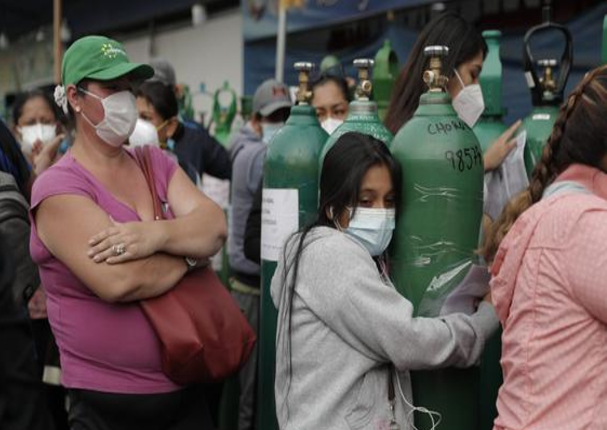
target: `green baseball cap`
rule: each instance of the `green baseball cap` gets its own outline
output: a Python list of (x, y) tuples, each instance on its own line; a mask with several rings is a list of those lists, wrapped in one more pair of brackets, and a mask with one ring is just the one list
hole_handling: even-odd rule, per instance
[(64, 87), (70, 84), (76, 84), (85, 78), (105, 81), (115, 79), (128, 74), (131, 78), (144, 80), (150, 78), (154, 75), (154, 69), (149, 65), (130, 62), (123, 45), (116, 41), (103, 36), (86, 36), (75, 41), (67, 50), (64, 55), (62, 65), (62, 82)]

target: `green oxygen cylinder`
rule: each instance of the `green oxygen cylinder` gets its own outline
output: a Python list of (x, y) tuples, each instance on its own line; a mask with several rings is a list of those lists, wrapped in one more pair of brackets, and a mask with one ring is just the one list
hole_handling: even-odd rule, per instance
[[(523, 121), (522, 126), (527, 132), (526, 144), (524, 154), (524, 160), (528, 176), (530, 177), (536, 164), (541, 157), (544, 146), (551, 133), (553, 126), (559, 111), (559, 105), (563, 98), (558, 99), (554, 99), (549, 102), (543, 100), (541, 104), (535, 105), (531, 113)], [(541, 85), (546, 89), (546, 93), (550, 94), (555, 84), (553, 77), (553, 70), (557, 65), (557, 60), (553, 59), (542, 59), (537, 62), (538, 66), (543, 67), (543, 76), (541, 80)]]
[[(222, 87), (215, 92), (214, 97), (212, 119), (215, 124), (215, 129), (214, 136), (224, 146), (228, 144), (232, 124), (237, 112), (237, 97), (235, 92), (229, 85), (227, 81), (225, 81)], [(225, 103), (221, 99), (225, 94), (230, 98), (229, 102)]]
[[(533, 109), (530, 115), (525, 118), (522, 125), (527, 134), (525, 149), (525, 164), (528, 175), (531, 176), (533, 169), (540, 158), (544, 147), (551, 132), (558, 113), (559, 107), (563, 100), (563, 95), (573, 59), (573, 53), (572, 36), (567, 27), (551, 21), (551, 9), (549, 0), (543, 8), (543, 23), (528, 30), (524, 37), (523, 52), (523, 62), (525, 75), (532, 97)], [(535, 36), (546, 33), (561, 33), (564, 37), (564, 47), (560, 62), (558, 73), (554, 70), (559, 64), (559, 60), (551, 58), (535, 61), (531, 48), (531, 41)], [(542, 76), (538, 76), (536, 66), (542, 67)]]
[(326, 154), (335, 143), (339, 137), (348, 132), (357, 132), (369, 135), (377, 139), (382, 141), (389, 146), (394, 137), (380, 121), (378, 115), (378, 104), (370, 100), (372, 89), (372, 85), (369, 74), (370, 68), (373, 67), (373, 60), (367, 59), (357, 59), (353, 63), (358, 70), (359, 76), (359, 83), (356, 90), (356, 100), (349, 104), (348, 115), (346, 119), (329, 137), (323, 148), (319, 161), (319, 167), (321, 168)]
[[(401, 128), (392, 142), (391, 151), (402, 167), (402, 194), (392, 251), (392, 270), (397, 290), (412, 302), (416, 317), (438, 317), (446, 296), (461, 282), (471, 266), (478, 240), (483, 204), (483, 158), (479, 143), (474, 133), (458, 116), (452, 106), (451, 98), (445, 91), (448, 80), (441, 72), (442, 58), (449, 53), (446, 46), (429, 46), (424, 49), (425, 56), (430, 57), (429, 68), (422, 76), (430, 90), (421, 96), (419, 106), (412, 119)], [(448, 430), (473, 430), (477, 428), (479, 384), (478, 368), (462, 369), (448, 369), (412, 372), (413, 397), (416, 405), (440, 413)], [(430, 419), (424, 414), (417, 413), (414, 420), (417, 428), (431, 428)]]
[[(488, 46), (488, 53), (483, 64), (483, 69), (480, 76), (480, 82), (485, 103), (485, 109), (479, 121), (473, 129), (484, 152), (507, 128), (502, 119), (504, 111), (502, 104), (502, 65), (500, 59), (500, 44), (501, 32), (497, 30), (490, 30), (482, 32)], [(497, 331), (486, 343), (480, 364), (479, 418), (479, 430), (493, 430), (493, 422), (497, 415), (496, 403), (498, 391), (503, 382), (503, 377), (500, 363), (501, 353), (501, 331)]]
[(257, 404), (257, 429), (273, 430), (278, 428), (277, 424), (274, 393), (275, 349), (277, 318), (277, 311), (270, 296), (270, 284), (285, 240), (300, 228), (312, 221), (317, 211), (318, 201), (318, 159), (322, 147), (328, 136), (317, 120), (315, 109), (309, 104), (312, 94), (309, 90), (309, 74), (313, 67), (313, 63), (296, 63), (295, 67), (299, 72), (299, 90), (297, 96), (298, 104), (291, 109), (291, 114), (284, 127), (278, 131), (269, 144), (263, 170), (262, 231), (261, 245), (262, 273), (261, 309), (258, 346), (259, 352), (259, 370)]
[(373, 71), (373, 97), (378, 106), (378, 114), (381, 121), (384, 121), (388, 108), (392, 93), (393, 87), (399, 72), (399, 65), (397, 56), (391, 45), (390, 40), (385, 40), (383, 46), (377, 53), (375, 57), (375, 61)]
[(473, 129), (479, 141), (483, 154), (488, 148), (507, 128), (503, 122), (504, 109), (502, 105), (502, 65), (500, 59), (500, 44), (501, 32), (497, 30), (489, 30), (482, 32), (488, 47), (488, 53), (484, 61), (482, 71), (480, 77), (480, 83), (485, 104), (485, 109), (481, 117)]
[(341, 63), (339, 59), (334, 55), (329, 55), (325, 56), (321, 61), (319, 68), (321, 73), (326, 72), (326, 71), (331, 69), (335, 70), (337, 69), (341, 70)]

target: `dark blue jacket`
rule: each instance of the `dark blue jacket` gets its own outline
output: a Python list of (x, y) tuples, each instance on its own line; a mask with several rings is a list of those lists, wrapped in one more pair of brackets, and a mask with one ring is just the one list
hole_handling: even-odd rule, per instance
[(197, 178), (201, 176), (205, 173), (220, 179), (231, 179), (231, 161), (227, 150), (215, 139), (199, 124), (191, 122), (184, 123), (180, 122), (176, 131), (172, 137), (174, 141), (174, 146), (173, 151), (177, 157), (180, 165), (192, 180), (197, 183)]

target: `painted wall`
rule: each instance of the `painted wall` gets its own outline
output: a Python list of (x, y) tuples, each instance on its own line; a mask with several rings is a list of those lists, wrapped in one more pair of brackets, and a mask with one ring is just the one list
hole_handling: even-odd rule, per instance
[[(164, 32), (160, 31), (155, 34), (153, 45), (155, 56), (164, 58), (173, 64), (177, 77), (177, 83), (186, 83), (194, 94), (193, 102), (196, 112), (207, 112), (204, 123), (208, 123), (212, 102), (210, 97), (199, 93), (201, 83), (206, 84), (206, 90), (212, 92), (221, 87), (226, 79), (238, 95), (242, 94), (243, 80), (243, 61), (242, 18), (239, 8), (213, 16), (199, 27), (185, 27)], [(151, 43), (149, 36), (131, 37), (125, 36), (121, 38), (130, 57), (134, 61), (144, 62), (149, 60)]]

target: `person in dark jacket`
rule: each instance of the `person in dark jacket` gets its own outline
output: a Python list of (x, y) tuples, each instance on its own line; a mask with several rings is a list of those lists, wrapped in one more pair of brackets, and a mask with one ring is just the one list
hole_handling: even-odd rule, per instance
[(137, 107), (140, 119), (150, 122), (156, 128), (161, 146), (175, 154), (180, 165), (192, 180), (198, 184), (203, 174), (206, 173), (219, 179), (231, 179), (231, 161), (227, 150), (202, 127), (192, 123), (179, 121), (178, 112), (178, 105), (173, 89), (161, 82), (144, 82), (137, 91)]
[(34, 176), (24, 156), (19, 147), (18, 143), (9, 129), (4, 122), (0, 119), (0, 170), (10, 174), (14, 177), (19, 189), (26, 198), (29, 199)]
[[(32, 339), (35, 350), (15, 356), (16, 361), (14, 365), (21, 372), (33, 372), (30, 376), (34, 385), (31, 389), (40, 391), (47, 398), (42, 413), (46, 421), (50, 412), (56, 430), (67, 429), (67, 414), (65, 410), (65, 390), (61, 387), (59, 379), (60, 371), (58, 364), (59, 358), (54, 338), (51, 333), (46, 311), (46, 297), (40, 285), (38, 269), (31, 258), (29, 246), (30, 232), (30, 224), (28, 216), (29, 205), (23, 193), (28, 190), (28, 184), (35, 175), (30, 173), (22, 164), (25, 160), (13, 136), (4, 124), (0, 122), (0, 189), (0, 242), (11, 251), (12, 267), (15, 275), (11, 281), (12, 298), (14, 307), (24, 319), (22, 323), (27, 326), (28, 336)], [(52, 428), (46, 422), (43, 427), (31, 428)], [(9, 336), (25, 336), (24, 332), (18, 335), (14, 333)], [(27, 413), (38, 413), (33, 410), (26, 409)], [(27, 418), (33, 423), (39, 419)], [(33, 401), (34, 406), (38, 402), (37, 396)], [(20, 170), (24, 173), (15, 177)], [(22, 178), (28, 178), (24, 183)], [(17, 327), (16, 330), (26, 330)], [(42, 385), (42, 380), (48, 384)]]
[(36, 357), (36, 349), (27, 310), (27, 303), (40, 284), (38, 272), (29, 255), (29, 239), (28, 202), (22, 193), (29, 193), (31, 176), (27, 164), (12, 135), (4, 123), (0, 120), (0, 375), (0, 428), (4, 430), (31, 430), (55, 429), (48, 409), (41, 380), (41, 366)]

